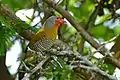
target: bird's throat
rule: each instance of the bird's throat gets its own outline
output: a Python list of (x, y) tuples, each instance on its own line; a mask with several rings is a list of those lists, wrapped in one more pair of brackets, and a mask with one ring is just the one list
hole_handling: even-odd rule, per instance
[(53, 27), (45, 29), (45, 32), (48, 37), (53, 40), (55, 40), (58, 33), (58, 26), (57, 28), (55, 24)]

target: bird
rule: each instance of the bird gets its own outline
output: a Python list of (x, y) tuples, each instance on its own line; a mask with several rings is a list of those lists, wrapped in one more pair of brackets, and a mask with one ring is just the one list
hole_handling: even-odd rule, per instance
[(54, 43), (54, 41), (55, 41), (58, 34), (58, 28), (59, 28), (61, 24), (65, 23), (66, 21), (64, 19), (63, 20), (61, 16), (52, 16), (48, 18), (43, 25), (37, 32), (35, 35), (34, 34), (32, 38), (29, 43), (30, 44), (28, 44), (26, 49), (25, 52), (27, 52), (27, 49), (28, 47), (32, 50), (36, 52), (42, 52), (51, 48)]

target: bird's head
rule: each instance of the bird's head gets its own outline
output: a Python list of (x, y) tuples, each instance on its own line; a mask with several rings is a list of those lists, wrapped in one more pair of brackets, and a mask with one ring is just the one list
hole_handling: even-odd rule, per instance
[(60, 25), (61, 24), (65, 23), (65, 19), (64, 21), (61, 16), (52, 16), (48, 18), (44, 24), (44, 27), (49, 28), (54, 26), (58, 28)]

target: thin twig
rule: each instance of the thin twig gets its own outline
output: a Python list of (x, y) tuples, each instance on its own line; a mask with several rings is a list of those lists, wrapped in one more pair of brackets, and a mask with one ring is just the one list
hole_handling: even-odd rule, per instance
[(31, 73), (29, 73), (25, 76), (24, 76), (22, 80), (26, 80), (39, 69), (42, 69), (42, 67), (45, 63), (50, 57), (51, 56), (46, 56), (45, 59), (40, 62), (35, 68), (31, 70)]
[[(80, 68), (84, 68), (90, 70), (92, 70), (101, 74), (102, 75), (107, 77), (111, 80), (117, 80), (116, 77), (113, 76), (108, 74), (108, 73), (105, 72), (98, 68), (98, 66), (89, 61), (88, 57), (84, 56), (86, 57), (80, 55), (79, 53), (71, 50), (62, 51), (64, 50), (60, 51), (54, 50), (53, 51), (51, 50), (49, 54), (53, 55), (50, 53), (53, 53), (54, 57), (56, 55), (58, 57), (60, 56), (58, 55), (65, 55), (70, 56), (74, 56), (73, 60), (74, 61), (68, 61), (70, 62), (69, 67), (70, 65), (70, 69), (71, 69), (75, 68), (79, 66)], [(75, 58), (77, 58), (77, 61), (74, 59)], [(56, 54), (56, 53), (57, 53), (58, 54)], [(75, 65), (74, 66), (74, 64), (75, 64)], [(78, 65), (77, 66), (77, 64), (78, 64)], [(87, 66), (86, 67), (86, 65), (87, 65)], [(51, 51), (52, 51), (52, 52), (51, 52)]]
[[(102, 2), (99, 2), (99, 5), (95, 7), (95, 8), (88, 21), (84, 28), (89, 34), (91, 30), (91, 29), (94, 24), (97, 17), (99, 10), (100, 5), (101, 7), (100, 3)], [(83, 49), (85, 41), (82, 37), (82, 39), (80, 45), (78, 47), (79, 50), (78, 51), (82, 53), (83, 51)]]
[(90, 67), (82, 65), (79, 66), (82, 68), (83, 68), (95, 71), (96, 72), (98, 72), (104, 76), (108, 77), (110, 80), (117, 80), (117, 78), (111, 75), (110, 75), (107, 73), (103, 71), (97, 67)]

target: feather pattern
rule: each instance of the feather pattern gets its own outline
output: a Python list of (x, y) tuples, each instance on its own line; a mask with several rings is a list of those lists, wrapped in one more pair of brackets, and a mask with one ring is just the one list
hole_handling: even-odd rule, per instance
[[(45, 23), (43, 27), (33, 36), (29, 44), (28, 45), (30, 49), (38, 52), (42, 52), (46, 50), (50, 49), (53, 44), (54, 40), (56, 39), (58, 28), (60, 25), (61, 24), (64, 22), (65, 21), (61, 19), (63, 18), (60, 18), (60, 19), (55, 16), (53, 16), (49, 18), (48, 19)], [(60, 21), (64, 21), (62, 22), (60, 22)]]

